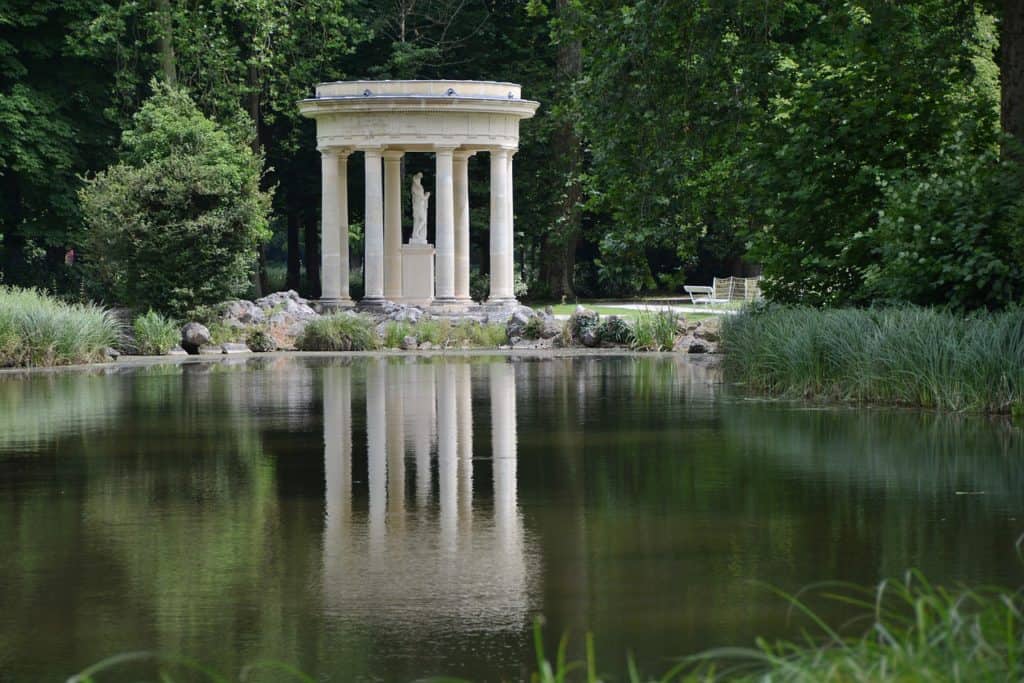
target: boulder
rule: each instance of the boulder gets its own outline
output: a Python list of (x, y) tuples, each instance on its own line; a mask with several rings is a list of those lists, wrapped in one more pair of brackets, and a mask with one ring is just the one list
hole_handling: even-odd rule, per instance
[(418, 344), (415, 336), (408, 335), (403, 337), (400, 346), (401, 350), (415, 350)]
[(431, 342), (427, 341), (420, 344), (419, 348), (422, 350), (431, 350), (435, 347), (434, 346)]
[[(515, 337), (527, 337), (527, 329), (537, 325), (530, 322), (537, 318), (537, 314), (532, 308), (525, 306), (516, 306), (512, 311), (506, 323), (506, 334), (511, 339)], [(534, 329), (539, 331), (539, 327)]]
[(112, 347), (105, 347), (104, 352), (105, 356), (110, 360), (116, 360), (120, 357), (121, 353), (116, 349)]
[(253, 302), (245, 300), (230, 300), (219, 305), (218, 307), (222, 321), (232, 327), (244, 327), (261, 324), (265, 321), (266, 317), (263, 309)]
[(420, 307), (388, 301), (381, 306), (381, 311), (387, 320), (398, 322), (405, 322), (414, 324), (425, 318), (429, 318), (429, 315)]
[(573, 340), (581, 343), (585, 346), (592, 347), (597, 346), (600, 342), (600, 338), (598, 330), (600, 319), (599, 314), (595, 311), (577, 305), (577, 307), (569, 319), (569, 325)]
[(181, 345), (184, 350), (191, 354), (198, 353), (200, 348), (204, 345), (208, 344), (213, 340), (209, 331), (203, 324), (195, 322), (189, 322), (182, 327), (181, 332)]
[(318, 313), (310, 306), (308, 301), (302, 298), (293, 290), (282, 292), (277, 292), (256, 300), (255, 304), (261, 309), (265, 317), (265, 325), (267, 332), (273, 339), (277, 348), (286, 349), (294, 348), (295, 341), (309, 322), (320, 317)]
[(693, 333), (696, 338), (711, 342), (716, 342), (720, 341), (721, 327), (721, 318), (714, 317), (706, 319), (700, 322)]
[(189, 354), (180, 346), (174, 346), (168, 351), (166, 355), (171, 356), (184, 356)]
[(206, 344), (208, 345), (203, 345), (198, 348), (198, 355), (223, 355), (223, 350), (220, 345)]

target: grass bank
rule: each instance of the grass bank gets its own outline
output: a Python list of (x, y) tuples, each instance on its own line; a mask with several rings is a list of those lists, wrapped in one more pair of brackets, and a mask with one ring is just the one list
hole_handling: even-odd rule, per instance
[(967, 315), (915, 307), (821, 310), (798, 307), (769, 306), (728, 317), (723, 323), (722, 336), (727, 378), (758, 392), (779, 396), (904, 405), (952, 411), (1021, 414), (1024, 410), (1024, 309), (998, 313), (981, 312)]
[(121, 325), (106, 310), (93, 304), (68, 304), (37, 290), (0, 286), (0, 367), (39, 367), (97, 362), (106, 360), (106, 348), (116, 346), (122, 335)]

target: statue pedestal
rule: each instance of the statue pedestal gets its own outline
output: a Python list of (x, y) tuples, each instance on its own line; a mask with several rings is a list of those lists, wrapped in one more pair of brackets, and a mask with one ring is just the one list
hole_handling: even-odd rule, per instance
[(434, 260), (435, 248), (429, 244), (410, 244), (402, 245), (402, 303), (420, 306), (428, 306), (432, 304), (434, 297)]

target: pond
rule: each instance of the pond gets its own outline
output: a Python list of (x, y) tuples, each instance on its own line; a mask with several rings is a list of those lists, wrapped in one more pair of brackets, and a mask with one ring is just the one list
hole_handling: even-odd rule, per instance
[(384, 358), (252, 358), (0, 377), (0, 680), (57, 681), (113, 653), (140, 650), (186, 655), (234, 676), (245, 664), (267, 659), (290, 663), (322, 680), (406, 680), (442, 673), (479, 680), (521, 680), (531, 672), (533, 618), (544, 614), (549, 645), (563, 633), (594, 632), (601, 670), (622, 672), (628, 650), (651, 674), (667, 669), (672, 657), (719, 645), (750, 645), (755, 636), (793, 637), (801, 626), (765, 584), (792, 592), (824, 578), (869, 584), (916, 567), (934, 581), (1020, 583), (1024, 574), (1013, 543), (1024, 530), (1024, 435), (1010, 422), (887, 409), (813, 408), (799, 404), (748, 400), (728, 390), (714, 370), (675, 356)]

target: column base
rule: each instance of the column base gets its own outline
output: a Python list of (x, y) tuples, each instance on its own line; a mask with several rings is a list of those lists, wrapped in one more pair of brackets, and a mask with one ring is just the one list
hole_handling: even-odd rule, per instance
[(356, 309), (362, 311), (378, 311), (391, 301), (381, 296), (377, 297), (363, 297), (356, 305)]
[(351, 298), (321, 298), (313, 302), (313, 308), (319, 313), (324, 314), (328, 314), (342, 310), (346, 310), (351, 309), (355, 306), (355, 302)]
[(505, 322), (510, 318), (514, 309), (520, 305), (517, 299), (513, 297), (507, 298), (491, 298), (482, 304), (481, 308), (487, 315), (489, 322)]

